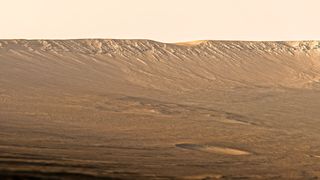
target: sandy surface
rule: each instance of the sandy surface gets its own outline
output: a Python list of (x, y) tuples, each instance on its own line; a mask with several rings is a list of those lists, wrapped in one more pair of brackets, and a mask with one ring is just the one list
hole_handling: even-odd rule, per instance
[(105, 179), (311, 179), (320, 177), (320, 83), (320, 47), (318, 41), (284, 42), (259, 42), (199, 41), (187, 43), (167, 44), (146, 40), (47, 40), (0, 40), (0, 178), (5, 179), (24, 177), (34, 178)]

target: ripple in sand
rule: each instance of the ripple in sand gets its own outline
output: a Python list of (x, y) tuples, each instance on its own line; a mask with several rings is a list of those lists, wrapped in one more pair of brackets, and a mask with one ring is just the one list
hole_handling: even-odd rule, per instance
[(222, 123), (233, 124), (248, 125), (253, 125), (247, 122), (236, 120), (224, 118), (225, 119), (218, 119), (217, 121)]
[(310, 157), (319, 158), (320, 158), (320, 155), (309, 155)]
[(176, 144), (176, 147), (192, 150), (204, 152), (211, 153), (227, 155), (240, 156), (246, 155), (250, 155), (251, 153), (247, 151), (232, 148), (222, 147), (206, 145), (190, 144)]
[(188, 176), (182, 177), (179, 179), (188, 180), (211, 180), (220, 179), (224, 177), (222, 175), (208, 174), (202, 174), (204, 175), (200, 175)]

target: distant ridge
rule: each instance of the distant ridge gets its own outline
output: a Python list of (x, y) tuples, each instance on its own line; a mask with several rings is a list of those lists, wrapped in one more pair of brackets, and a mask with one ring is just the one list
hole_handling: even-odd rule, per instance
[(210, 40), (174, 43), (165, 43), (149, 40), (94, 39), (80, 39), (78, 40), (0, 40), (0, 67), (2, 84), (15, 77), (15, 81), (22, 81), (15, 86), (29, 87), (35, 82), (50, 84), (50, 87), (68, 87), (72, 89), (78, 86), (85, 86), (80, 89), (96, 89), (105, 90), (112, 81), (114, 89), (126, 90), (125, 86), (151, 89), (172, 94), (212, 88), (261, 87), (317, 88), (320, 80), (320, 41), (214, 41)]
[(194, 49), (199, 48), (208, 48), (213, 50), (217, 48), (224, 48), (237, 50), (244, 50), (253, 49), (270, 52), (271, 51), (300, 51), (300, 50), (304, 51), (316, 49), (320, 48), (320, 41), (223, 41), (203, 40), (186, 42), (170, 43), (164, 43), (151, 40), (136, 40), (114, 39), (81, 39), (77, 40), (0, 40), (0, 50), (6, 50), (10, 49), (19, 50), (30, 50), (53, 51), (69, 51), (67, 52), (76, 51), (86, 53), (106, 53), (118, 50), (122, 51), (136, 51), (138, 52), (151, 50), (154, 52), (158, 50), (170, 50), (170, 48), (176, 50), (184, 49), (185, 47)]

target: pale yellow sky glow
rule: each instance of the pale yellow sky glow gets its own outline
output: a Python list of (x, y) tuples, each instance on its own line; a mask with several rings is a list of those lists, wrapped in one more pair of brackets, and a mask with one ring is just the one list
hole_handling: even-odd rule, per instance
[(214, 40), (320, 40), (320, 31), (319, 14), (320, 0), (0, 0), (0, 39), (67, 39), (90, 38), (148, 39), (166, 42), (172, 42), (209, 39)]

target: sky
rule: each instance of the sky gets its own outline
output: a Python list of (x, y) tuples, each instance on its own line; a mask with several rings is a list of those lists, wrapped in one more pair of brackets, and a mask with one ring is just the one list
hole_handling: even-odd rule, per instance
[(135, 39), (150, 39), (165, 42), (177, 42), (197, 40), (314, 40), (320, 40), (320, 31), (319, 14), (320, 0), (0, 0), (0, 39), (71, 39), (94, 38)]

